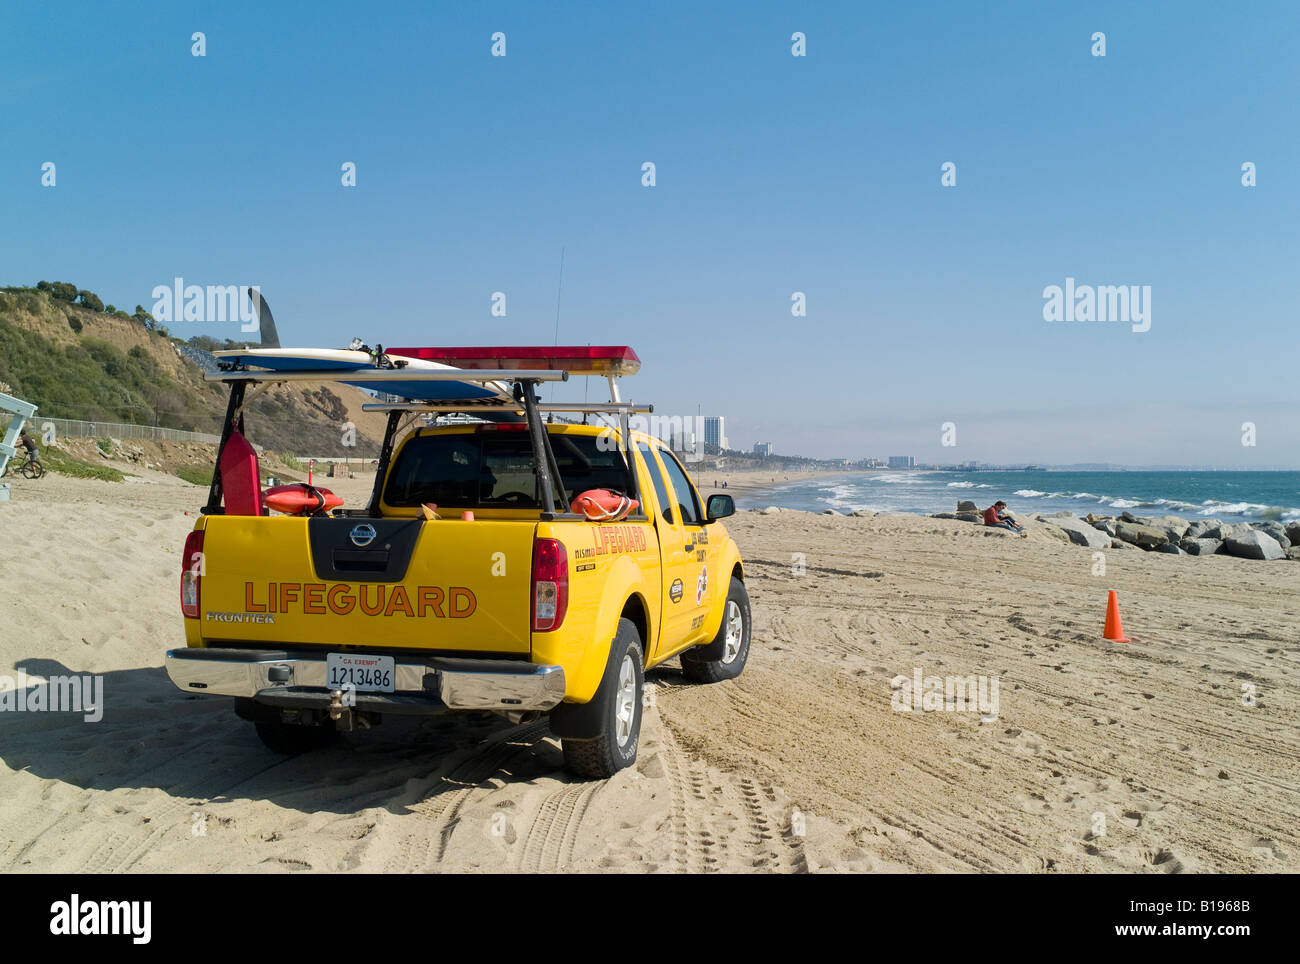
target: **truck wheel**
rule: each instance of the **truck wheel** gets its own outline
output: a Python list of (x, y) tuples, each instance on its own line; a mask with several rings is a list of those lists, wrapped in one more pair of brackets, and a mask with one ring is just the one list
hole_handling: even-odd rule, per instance
[(275, 752), (287, 755), (296, 755), (327, 746), (337, 738), (338, 734), (332, 724), (306, 725), (285, 723), (277, 720), (262, 720), (255, 723), (257, 734), (266, 747)]
[(611, 649), (611, 656), (599, 688), (593, 700), (599, 721), (599, 735), (593, 739), (562, 739), (566, 769), (577, 776), (604, 779), (636, 762), (643, 706), (644, 661), (638, 629), (629, 619), (621, 619)]
[(681, 654), (681, 664), (684, 676), (695, 682), (714, 683), (738, 677), (744, 668), (750, 647), (751, 633), (751, 616), (749, 599), (743, 581), (732, 577), (725, 605), (723, 619), (716, 638), (707, 645), (686, 651)]

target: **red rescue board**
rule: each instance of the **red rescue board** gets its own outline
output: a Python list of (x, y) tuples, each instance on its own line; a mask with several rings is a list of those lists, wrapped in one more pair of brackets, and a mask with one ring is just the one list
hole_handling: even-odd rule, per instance
[(233, 430), (222, 450), (218, 468), (220, 472), (226, 515), (261, 515), (263, 503), (259, 477), (258, 459), (255, 449), (238, 430)]

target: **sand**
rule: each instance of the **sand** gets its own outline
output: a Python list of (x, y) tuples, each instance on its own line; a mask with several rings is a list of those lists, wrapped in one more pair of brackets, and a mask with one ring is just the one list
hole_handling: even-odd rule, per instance
[(716, 493), (725, 493), (737, 496), (747, 495), (790, 483), (825, 477), (841, 477), (854, 474), (853, 470), (814, 470), (808, 469), (779, 472), (769, 471), (692, 471), (691, 476), (704, 498)]
[[(387, 723), (308, 756), (284, 758), (267, 751), (224, 700), (190, 697), (174, 689), (161, 669), (163, 649), (181, 644), (177, 583), (181, 546), (205, 491), (139, 468), (136, 480), (117, 484), (60, 478), (14, 482), (13, 501), (0, 507), (0, 614), (5, 619), (0, 674), (103, 673), (106, 709), (97, 724), (72, 714), (0, 712), (0, 868), (9, 871), (199, 872), (418, 871), (1034, 871), (1075, 872), (1286, 871), (1300, 870), (1300, 805), (1295, 768), (1300, 718), (1294, 683), (1300, 644), (1295, 564), (1108, 550), (1105, 576), (1094, 575), (1093, 551), (1062, 543), (1034, 524), (1027, 539), (958, 522), (904, 516), (830, 517), (800, 512), (742, 513), (728, 522), (743, 551), (756, 624), (750, 662), (739, 681), (712, 686), (688, 685), (674, 664), (650, 672), (641, 752), (636, 766), (603, 783), (570, 781), (544, 724), (514, 726), (492, 717)], [(924, 674), (998, 677), (997, 720), (964, 711), (899, 712), (891, 708), (891, 678)], [(1118, 590), (1130, 644), (1100, 639), (1107, 589)], [(356, 505), (370, 480), (330, 480)], [(1243, 705), (1243, 684), (1254, 686), (1255, 706)]]

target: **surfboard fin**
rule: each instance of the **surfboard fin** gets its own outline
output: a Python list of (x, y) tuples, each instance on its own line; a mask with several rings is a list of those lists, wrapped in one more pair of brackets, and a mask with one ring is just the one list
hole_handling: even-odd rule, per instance
[(246, 289), (255, 314), (258, 318), (260, 326), (260, 348), (277, 348), (281, 347), (272, 313), (265, 300), (257, 290), (250, 286)]

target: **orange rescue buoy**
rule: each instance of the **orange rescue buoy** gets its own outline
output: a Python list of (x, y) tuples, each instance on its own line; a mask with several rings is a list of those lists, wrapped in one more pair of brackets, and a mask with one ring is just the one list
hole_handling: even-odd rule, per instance
[(570, 509), (573, 513), (584, 515), (588, 520), (600, 522), (618, 521), (624, 518), (638, 507), (638, 501), (604, 489), (592, 489), (580, 493), (571, 504)]
[(330, 490), (303, 483), (296, 483), (268, 488), (263, 494), (264, 503), (272, 509), (283, 514), (298, 516), (308, 516), (327, 513), (334, 508), (342, 505), (344, 500)]

